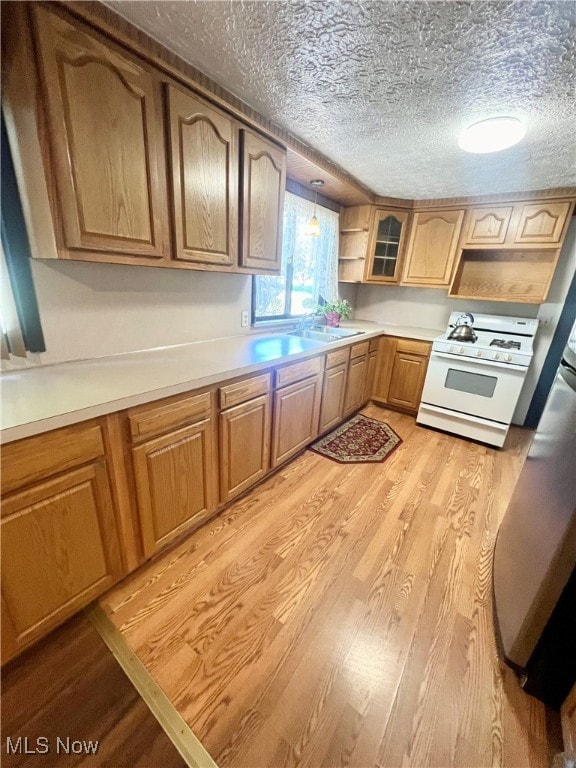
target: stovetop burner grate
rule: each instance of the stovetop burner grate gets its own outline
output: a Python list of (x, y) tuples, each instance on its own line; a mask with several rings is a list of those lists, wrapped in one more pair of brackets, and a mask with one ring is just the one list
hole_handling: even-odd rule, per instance
[(490, 342), (490, 346), (508, 350), (520, 350), (521, 346), (521, 343), (517, 341), (511, 340), (498, 339), (494, 339)]

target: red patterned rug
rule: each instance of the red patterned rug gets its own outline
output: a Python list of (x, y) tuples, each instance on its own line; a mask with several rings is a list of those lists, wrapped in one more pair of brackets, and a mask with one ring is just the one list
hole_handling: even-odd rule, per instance
[(333, 460), (342, 463), (382, 462), (402, 443), (401, 439), (387, 424), (360, 414), (358, 414), (312, 445), (309, 449)]

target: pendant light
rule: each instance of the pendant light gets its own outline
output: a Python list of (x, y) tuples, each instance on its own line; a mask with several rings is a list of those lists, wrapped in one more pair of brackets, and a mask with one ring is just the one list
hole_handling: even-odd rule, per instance
[(310, 185), (314, 188), (315, 192), (314, 203), (314, 211), (312, 217), (306, 226), (305, 233), (310, 236), (316, 237), (320, 236), (321, 232), (320, 224), (316, 216), (316, 206), (318, 189), (324, 186), (324, 181), (320, 179), (310, 180)]

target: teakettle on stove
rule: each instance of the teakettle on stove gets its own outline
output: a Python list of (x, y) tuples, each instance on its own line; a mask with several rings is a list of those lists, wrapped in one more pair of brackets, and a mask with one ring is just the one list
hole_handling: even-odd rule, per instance
[(461, 342), (475, 342), (478, 338), (473, 328), (474, 316), (470, 313), (464, 313), (459, 316), (455, 322), (455, 325), (448, 337), (449, 340), (453, 340)]

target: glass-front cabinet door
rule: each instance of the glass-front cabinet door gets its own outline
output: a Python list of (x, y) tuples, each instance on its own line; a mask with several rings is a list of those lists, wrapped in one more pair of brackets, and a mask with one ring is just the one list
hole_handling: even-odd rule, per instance
[(377, 208), (375, 214), (372, 230), (365, 275), (365, 282), (398, 282), (400, 278), (400, 264), (403, 253), (408, 217), (408, 212), (400, 211), (393, 211)]

